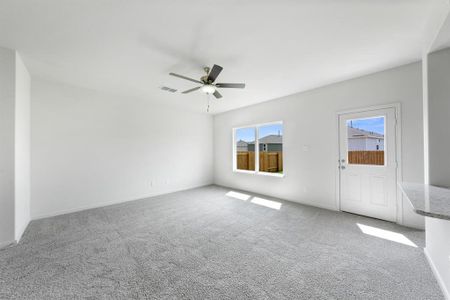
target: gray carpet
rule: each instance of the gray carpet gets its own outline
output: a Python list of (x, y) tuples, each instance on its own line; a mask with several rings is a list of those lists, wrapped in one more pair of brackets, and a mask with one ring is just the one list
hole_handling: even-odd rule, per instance
[[(283, 206), (278, 210), (225, 196), (229, 189), (213, 186), (196, 189), (34, 221), (29, 225), (20, 244), (0, 251), (0, 299), (258, 299), (444, 299), (423, 254), (424, 233), (382, 221), (280, 201)], [(416, 248), (362, 233), (356, 223), (401, 233), (420, 247)]]

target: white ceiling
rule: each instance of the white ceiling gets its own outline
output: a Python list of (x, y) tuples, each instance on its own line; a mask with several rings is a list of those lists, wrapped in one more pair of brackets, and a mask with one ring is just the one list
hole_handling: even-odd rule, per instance
[[(442, 25), (434, 41), (430, 50), (431, 51), (437, 51), (445, 48), (449, 48), (450, 46), (450, 15), (447, 15), (447, 16)], [(447, 12), (448, 14), (448, 10), (447, 8)]]
[(180, 93), (172, 94), (158, 89), (163, 85), (182, 90), (196, 87), (194, 83), (168, 76), (169, 71), (197, 78), (203, 75), (202, 66), (216, 64), (225, 67), (217, 82), (246, 82), (246, 90), (222, 89), (223, 99), (213, 101), (213, 112), (220, 112), (260, 102), (414, 61), (420, 58), (425, 24), (435, 0), (245, 0), (128, 0), (1, 0), (0, 5), (0, 46), (18, 49), (33, 76), (119, 94), (145, 97), (150, 101), (161, 102), (199, 112), (205, 112), (206, 96), (200, 92), (185, 95)]

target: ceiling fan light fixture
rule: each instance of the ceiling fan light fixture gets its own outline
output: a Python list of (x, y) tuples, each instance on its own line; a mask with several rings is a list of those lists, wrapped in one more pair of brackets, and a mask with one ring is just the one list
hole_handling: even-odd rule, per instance
[(213, 85), (209, 84), (205, 84), (201, 89), (204, 93), (208, 94), (212, 94), (216, 91), (216, 87)]

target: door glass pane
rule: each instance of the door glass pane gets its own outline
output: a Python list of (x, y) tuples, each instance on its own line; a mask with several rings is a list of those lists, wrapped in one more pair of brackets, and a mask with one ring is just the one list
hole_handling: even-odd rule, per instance
[(237, 154), (236, 161), (236, 165), (237, 163), (236, 169), (241, 170), (248, 170), (255, 171), (255, 141), (256, 131), (254, 127), (250, 127), (248, 128), (241, 128), (235, 130), (235, 141), (236, 156)]
[(348, 155), (348, 163), (351, 164), (374, 165), (384, 165), (385, 159), (385, 117), (380, 117), (347, 120)]
[(263, 125), (258, 128), (259, 132), (259, 171), (262, 172), (278, 173), (283, 174), (283, 124), (271, 124), (269, 125)]

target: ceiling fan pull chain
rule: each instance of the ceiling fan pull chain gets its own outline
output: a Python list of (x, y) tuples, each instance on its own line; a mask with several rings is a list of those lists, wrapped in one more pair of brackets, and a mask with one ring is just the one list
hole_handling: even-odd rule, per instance
[(207, 111), (209, 114), (210, 106), (210, 94), (207, 94)]

